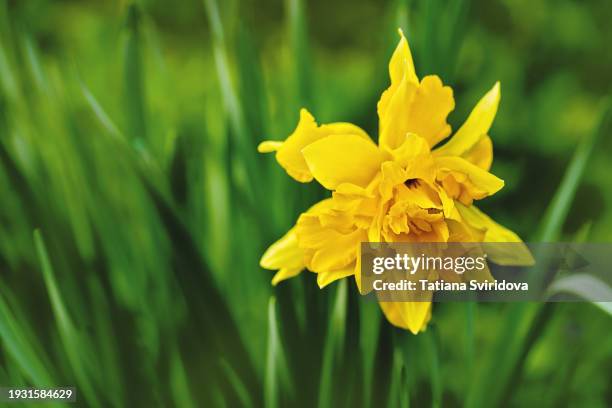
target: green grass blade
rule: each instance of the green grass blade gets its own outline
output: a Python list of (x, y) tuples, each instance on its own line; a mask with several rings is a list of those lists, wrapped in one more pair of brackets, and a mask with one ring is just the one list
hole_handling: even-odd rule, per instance
[(83, 337), (79, 335), (69, 314), (56, 281), (49, 257), (40, 231), (36, 230), (34, 233), (34, 240), (45, 283), (51, 303), (52, 309), (56, 319), (58, 330), (64, 346), (64, 350), (67, 355), (76, 377), (78, 383), (79, 389), (92, 406), (100, 406), (101, 401), (96, 394), (90, 377), (91, 373), (88, 373), (85, 365), (89, 357), (95, 355), (88, 348)]
[(370, 404), (372, 396), (372, 385), (375, 377), (374, 366), (376, 352), (379, 336), (379, 331), (381, 315), (380, 308), (377, 303), (373, 301), (363, 300), (360, 306), (360, 353), (362, 357), (363, 377), (362, 381), (363, 395), (363, 400), (366, 406)]
[(496, 406), (501, 393), (502, 384), (508, 381), (512, 368), (518, 358), (521, 346), (524, 341), (529, 323), (533, 318), (534, 308), (529, 304), (519, 303), (511, 306), (506, 312), (503, 326), (495, 342), (483, 357), (484, 367), (475, 374), (472, 385), (468, 391), (465, 406), (470, 407)]
[(20, 93), (19, 89), (17, 86), (18, 82), (16, 78), (10, 65), (8, 52), (6, 48), (8, 46), (0, 38), (0, 87), (5, 95), (10, 100), (17, 100)]
[(467, 375), (471, 376), (473, 371), (475, 360), (475, 325), (477, 308), (477, 304), (473, 301), (465, 302), (465, 355), (466, 367), (465, 367)]
[(399, 404), (399, 408), (410, 408), (410, 385), (406, 367), (404, 364), (404, 368), (402, 371), (402, 379), (400, 392), (399, 397), (400, 397)]
[[(249, 354), (243, 342), (239, 329), (225, 297), (219, 289), (215, 280), (212, 275), (207, 263), (203, 260), (190, 232), (178, 216), (173, 206), (142, 175), (142, 180), (154, 204), (168, 236), (173, 245), (173, 268), (177, 282), (183, 293), (187, 304), (191, 311), (191, 316), (197, 328), (195, 335), (200, 337), (199, 341), (207, 341), (214, 352), (224, 355), (228, 363), (240, 378), (249, 391), (255, 401), (259, 400), (262, 389), (259, 376), (257, 376)], [(217, 361), (209, 362), (209, 375), (213, 375), (212, 370), (219, 369)]]
[(187, 374), (185, 370), (184, 364), (179, 351), (176, 348), (172, 353), (170, 368), (170, 376), (171, 382), (170, 386), (175, 406), (189, 408), (198, 406), (194, 402), (191, 395), (188, 378)]
[(241, 79), (240, 88), (241, 103), (244, 108), (245, 120), (255, 143), (261, 142), (270, 136), (267, 127), (269, 123), (268, 102), (265, 93), (263, 77), (260, 59), (256, 49), (258, 49), (253, 32), (245, 25), (241, 25), (238, 29), (238, 39), (236, 48), (238, 74)]
[(311, 69), (312, 63), (308, 43), (307, 25), (305, 15), (305, 3), (301, 0), (286, 0), (287, 18), (289, 36), (291, 47), (294, 72), (295, 89), (297, 93), (297, 100), (300, 107), (306, 106), (313, 110), (312, 78)]
[(573, 275), (564, 277), (553, 282), (548, 288), (547, 292), (549, 296), (559, 293), (569, 293), (577, 296), (591, 302), (612, 316), (612, 302), (602, 302), (601, 299), (612, 299), (612, 288), (598, 278), (587, 274), (575, 274)]
[(319, 386), (319, 399), (318, 406), (321, 408), (331, 407), (332, 403), (334, 378), (333, 374), (335, 365), (339, 362), (342, 356), (342, 349), (344, 344), (345, 326), (347, 307), (347, 284), (346, 279), (342, 279), (337, 286), (331, 315), (328, 326), (327, 335), (324, 347), (322, 369)]
[(268, 339), (266, 365), (265, 380), (265, 395), (264, 393), (265, 406), (269, 408), (274, 408), (278, 406), (279, 398), (279, 389), (278, 360), (279, 348), (277, 332), (276, 313), (275, 309), (276, 301), (274, 297), (271, 297), (268, 306)]
[(441, 6), (439, 0), (426, 0), (421, 2), (422, 16), (423, 16), (420, 41), (419, 58), (416, 59), (418, 65), (417, 72), (421, 77), (430, 74), (434, 73), (437, 67), (438, 59), (438, 43), (439, 39), (437, 29), (436, 18), (441, 14)]
[(127, 30), (127, 40), (125, 48), (124, 63), (124, 85), (127, 131), (131, 140), (135, 141), (137, 146), (142, 145), (147, 138), (147, 122), (145, 104), (145, 100), (144, 73), (142, 65), (142, 50), (141, 17), (139, 8), (135, 4), (131, 4), (128, 9), (126, 22)]
[(95, 308), (93, 323), (95, 328), (96, 338), (95, 336), (97, 354), (100, 356), (99, 360), (99, 369), (104, 375), (104, 379), (105, 389), (112, 390), (108, 396), (109, 400), (113, 402), (115, 406), (121, 406), (125, 396), (125, 388), (126, 380), (124, 371), (121, 367), (121, 359), (118, 348), (117, 333), (113, 326), (112, 317), (112, 312), (109, 306), (109, 301), (99, 280), (96, 276), (90, 276), (88, 280), (88, 286), (90, 299)]
[(220, 364), (222, 369), (226, 376), (233, 390), (238, 397), (239, 400), (242, 407), (253, 407), (254, 405), (251, 397), (247, 389), (244, 385), (240, 378), (235, 371), (231, 366), (226, 360), (221, 360)]
[(470, 0), (454, 0), (447, 5), (448, 17), (444, 26), (444, 33), (440, 36), (442, 41), (441, 52), (442, 61), (440, 67), (443, 80), (447, 83), (452, 83), (457, 66), (457, 60), (465, 32), (468, 26), (467, 22)]
[(393, 346), (393, 351), (391, 373), (391, 380), (389, 388), (387, 406), (391, 408), (403, 405), (402, 402), (405, 398), (404, 394), (407, 390), (404, 386), (404, 366), (403, 353), (398, 342), (394, 337)]
[(265, 373), (265, 407), (275, 407), (279, 405), (281, 395), (281, 391), (286, 391), (287, 395), (293, 397), (295, 390), (291, 379), (283, 346), (281, 342), (279, 328), (279, 317), (277, 311), (277, 303), (275, 297), (271, 297), (268, 303), (268, 338)]
[(216, 0), (204, 0), (204, 4), (207, 12), (213, 44), (213, 50), (217, 71), (218, 79), (222, 94), (224, 104), (232, 126), (238, 137), (242, 141), (247, 141), (248, 130), (244, 118), (244, 114), (235, 84), (231, 77), (231, 71), (224, 27), (220, 14), (218, 4)]
[(577, 148), (573, 156), (560, 184), (547, 209), (538, 233), (536, 239), (543, 242), (550, 242), (554, 241), (560, 237), (562, 228), (569, 212), (578, 187), (583, 177), (586, 168), (592, 153), (599, 140), (603, 139), (603, 134), (610, 131), (610, 122), (612, 115), (612, 111), (609, 100), (607, 100), (604, 109), (599, 125), (596, 130), (589, 135)]
[(4, 351), (14, 360), (30, 382), (40, 386), (50, 386), (54, 384), (52, 374), (48, 369), (42, 358), (37, 352), (34, 347), (30, 337), (22, 326), (23, 323), (21, 319), (17, 319), (10, 310), (9, 306), (2, 295), (0, 293), (0, 337)]
[(252, 203), (254, 208), (259, 208), (257, 203), (262, 202), (258, 200), (259, 189), (252, 188), (260, 179), (259, 167), (256, 161), (256, 146), (250, 135), (250, 131), (245, 119), (245, 114), (234, 82), (231, 76), (231, 69), (225, 31), (216, 0), (204, 0), (211, 32), (213, 52), (217, 74), (225, 111), (228, 117), (237, 152), (242, 160), (231, 162), (236, 166), (240, 166), (234, 174), (244, 174), (244, 180), (240, 179), (235, 180), (245, 193)]
[(435, 328), (431, 327), (427, 332), (423, 334), (427, 353), (428, 365), (430, 372), (430, 381), (432, 396), (432, 407), (440, 407), (442, 402), (442, 382), (440, 362), (437, 340), (435, 334)]
[[(486, 361), (489, 361), (474, 382), (467, 399), (466, 406), (471, 407), (479, 407), (485, 405), (497, 405), (503, 397), (508, 395), (514, 384), (519, 379), (523, 364), (531, 348), (539, 336), (544, 330), (552, 312), (552, 306), (549, 302), (543, 306), (537, 304), (517, 303), (509, 306), (503, 328)], [(589, 137), (584, 140), (576, 151), (554, 196), (542, 222), (537, 238), (542, 241), (554, 241), (560, 237), (562, 227), (569, 211), (572, 201), (596, 144), (609, 129), (611, 111), (609, 102), (606, 101), (600, 124)]]
[(100, 104), (95, 97), (87, 87), (83, 84), (81, 84), (81, 90), (85, 99), (86, 103), (90, 106), (95, 116), (104, 129), (111, 135), (119, 139), (124, 138), (116, 125)]

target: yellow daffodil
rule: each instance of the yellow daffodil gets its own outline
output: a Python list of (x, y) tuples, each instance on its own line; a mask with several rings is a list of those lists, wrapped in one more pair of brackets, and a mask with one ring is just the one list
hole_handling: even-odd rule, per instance
[[(505, 183), (489, 172), (492, 161), (492, 144), (488, 132), (494, 119), (500, 99), (499, 82), (479, 101), (465, 122), (446, 143), (438, 147), (452, 133), (446, 117), (455, 107), (452, 88), (444, 85), (438, 76), (417, 77), (407, 40), (400, 30), (400, 41), (389, 62), (390, 86), (383, 93), (378, 103), (379, 137), (378, 145), (360, 128), (349, 123), (335, 123), (319, 125), (306, 109), (302, 109), (297, 127), (285, 141), (265, 141), (258, 146), (259, 152), (276, 152), (276, 159), (291, 177), (300, 182), (318, 181), (325, 188), (332, 191), (331, 197), (316, 204), (299, 216), (296, 225), (266, 251), (261, 260), (261, 267), (278, 271), (272, 280), (273, 284), (295, 276), (305, 269), (317, 273), (317, 282), (321, 288), (336, 280), (353, 275), (360, 288), (360, 243), (369, 242), (522, 242), (517, 235), (492, 220), (475, 207), (474, 202), (496, 193)], [(431, 316), (431, 302), (379, 302), (384, 313), (392, 324), (417, 333), (425, 328)], [(526, 249), (524, 254), (490, 254), (489, 260), (502, 264), (513, 264), (531, 256)]]

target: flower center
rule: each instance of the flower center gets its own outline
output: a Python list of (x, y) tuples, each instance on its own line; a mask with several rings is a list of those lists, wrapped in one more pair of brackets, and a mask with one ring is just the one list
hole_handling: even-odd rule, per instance
[(405, 186), (409, 188), (409, 189), (416, 188), (420, 186), (420, 180), (415, 178), (411, 179), (409, 179), (404, 182)]

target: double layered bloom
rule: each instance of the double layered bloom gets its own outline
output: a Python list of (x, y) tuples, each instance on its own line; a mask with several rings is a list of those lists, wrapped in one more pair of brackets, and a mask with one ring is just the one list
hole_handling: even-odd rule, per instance
[[(440, 144), (453, 133), (446, 117), (455, 107), (452, 88), (444, 85), (438, 76), (417, 77), (407, 40), (400, 31), (400, 40), (389, 63), (390, 85), (382, 94), (377, 106), (379, 119), (379, 141), (378, 146), (361, 128), (349, 123), (334, 123), (318, 125), (307, 109), (301, 109), (298, 126), (285, 141), (265, 141), (257, 148), (261, 152), (276, 152), (276, 159), (291, 177), (304, 183), (315, 180), (331, 192), (331, 197), (321, 201), (299, 216), (295, 225), (279, 240), (268, 248), (261, 260), (261, 267), (278, 271), (271, 280), (273, 284), (295, 276), (305, 269), (317, 274), (317, 282), (321, 288), (339, 279), (353, 275), (360, 289), (360, 246), (362, 242), (522, 242), (517, 235), (492, 220), (475, 206), (474, 202), (496, 193), (505, 182), (489, 172), (493, 157), (491, 140), (488, 133), (496, 114), (500, 98), (499, 82), (479, 101), (465, 122), (446, 143)], [(424, 329), (431, 316), (431, 302), (379, 302), (384, 314), (392, 324), (416, 333)], [(489, 260), (501, 264), (516, 264), (530, 261), (531, 257), (526, 249), (524, 254), (489, 253)]]

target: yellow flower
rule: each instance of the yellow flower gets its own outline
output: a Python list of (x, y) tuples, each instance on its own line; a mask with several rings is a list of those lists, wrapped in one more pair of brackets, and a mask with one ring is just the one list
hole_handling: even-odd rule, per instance
[[(400, 40), (389, 63), (390, 85), (383, 93), (378, 103), (379, 129), (379, 145), (375, 144), (363, 130), (349, 123), (335, 123), (319, 125), (306, 109), (301, 109), (298, 126), (285, 141), (265, 141), (258, 146), (259, 152), (276, 152), (276, 159), (292, 178), (300, 182), (309, 182), (315, 179), (325, 188), (332, 191), (331, 197), (321, 201), (299, 216), (295, 226), (265, 252), (261, 260), (261, 267), (278, 271), (272, 280), (273, 284), (295, 276), (305, 269), (317, 273), (317, 282), (321, 288), (336, 280), (353, 275), (360, 289), (360, 242), (522, 242), (517, 235), (493, 221), (474, 206), (473, 202), (494, 194), (503, 187), (504, 182), (489, 172), (492, 161), (492, 144), (488, 132), (496, 114), (500, 98), (499, 82), (479, 101), (465, 122), (445, 145), (437, 146), (452, 133), (446, 117), (455, 107), (452, 89), (444, 85), (438, 76), (432, 75), (418, 80), (407, 41), (400, 29)], [(379, 302), (384, 313), (390, 323), (417, 333), (425, 328), (431, 316), (431, 302)], [(528, 263), (532, 259), (527, 249), (521, 254), (489, 253), (489, 260), (502, 264)]]

